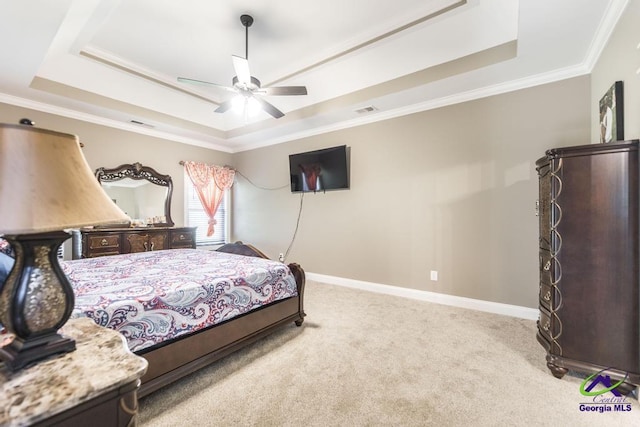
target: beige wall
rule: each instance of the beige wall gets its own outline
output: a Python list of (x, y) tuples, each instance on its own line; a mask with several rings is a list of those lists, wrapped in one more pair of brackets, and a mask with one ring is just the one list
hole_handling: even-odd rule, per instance
[(78, 135), (84, 146), (83, 151), (91, 168), (105, 167), (112, 168), (122, 164), (138, 162), (156, 169), (159, 173), (171, 175), (174, 186), (171, 210), (171, 214), (176, 225), (184, 226), (184, 190), (183, 167), (178, 164), (179, 160), (196, 160), (219, 164), (231, 164), (231, 154), (203, 148), (108, 127), (23, 108), (0, 103), (0, 122), (17, 124), (21, 118), (26, 117), (34, 120), (37, 127)]
[[(233, 159), (238, 170), (261, 187), (276, 187), (288, 184), (288, 154), (343, 144), (351, 146), (351, 190), (306, 195), (297, 238), (287, 261), (299, 263), (310, 272), (537, 308), (538, 276), (537, 219), (533, 211), (538, 190), (535, 162), (548, 148), (588, 143), (590, 130), (589, 77), (581, 77), (466, 103), (236, 154)], [(258, 189), (240, 177), (234, 187), (233, 238), (252, 242), (273, 258), (286, 250), (295, 228), (300, 196), (285, 189), (270, 191)], [(429, 281), (429, 270), (439, 271), (439, 282)]]
[[(635, 73), (640, 66), (640, 31), (635, 18), (640, 15), (640, 2), (631, 0), (591, 75), (484, 99), (232, 155), (8, 105), (0, 104), (0, 122), (16, 123), (22, 116), (34, 119), (38, 126), (80, 135), (90, 167), (111, 166), (138, 161), (174, 178), (173, 218), (179, 226), (183, 224), (183, 173), (177, 161), (195, 159), (220, 164), (233, 164), (256, 185), (277, 190), (258, 189), (238, 174), (232, 201), (232, 238), (251, 242), (273, 257), (286, 251), (294, 232), (301, 196), (288, 190), (288, 154), (344, 144), (351, 148), (351, 190), (305, 195), (299, 232), (287, 261), (299, 262), (310, 272), (537, 308), (537, 219), (532, 212), (537, 194), (535, 162), (547, 148), (599, 142), (598, 100), (615, 80), (624, 80), (625, 139), (640, 138), (640, 77)], [(429, 270), (439, 271), (439, 282), (429, 281)]]
[(624, 134), (625, 140), (640, 138), (640, 75), (635, 72), (640, 69), (640, 26), (639, 22), (640, 16), (640, 0), (630, 0), (628, 5), (617, 25), (591, 74), (592, 78), (591, 89), (591, 142), (598, 143), (600, 133), (598, 103), (600, 99), (615, 81), (623, 81), (624, 89)]

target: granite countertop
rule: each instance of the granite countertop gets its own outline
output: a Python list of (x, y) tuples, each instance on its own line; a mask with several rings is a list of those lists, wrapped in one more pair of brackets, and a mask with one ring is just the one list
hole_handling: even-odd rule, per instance
[(75, 339), (77, 349), (73, 352), (43, 360), (30, 367), (14, 372), (9, 371), (0, 362), (0, 425), (22, 426), (34, 423), (137, 380), (147, 371), (147, 361), (143, 358), (135, 355), (128, 350), (124, 337), (116, 331), (98, 326), (92, 320), (85, 318), (72, 319), (60, 330), (61, 334)]

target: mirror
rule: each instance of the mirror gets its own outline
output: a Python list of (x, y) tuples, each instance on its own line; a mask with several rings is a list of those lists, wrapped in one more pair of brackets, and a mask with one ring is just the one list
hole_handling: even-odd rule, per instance
[(160, 174), (152, 168), (138, 163), (120, 165), (114, 169), (99, 168), (95, 170), (95, 175), (105, 191), (119, 207), (131, 217), (133, 226), (173, 226), (174, 224), (171, 218), (170, 209), (173, 186), (171, 176)]

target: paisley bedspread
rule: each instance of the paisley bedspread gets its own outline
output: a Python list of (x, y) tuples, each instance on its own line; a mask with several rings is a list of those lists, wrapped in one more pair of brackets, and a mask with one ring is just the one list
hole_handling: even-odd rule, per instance
[(275, 301), (298, 295), (295, 279), (287, 266), (281, 263), (264, 259), (196, 249), (178, 249), (109, 256), (60, 262), (75, 291), (75, 306), (72, 317), (89, 317), (99, 325), (115, 329), (124, 335), (131, 351), (139, 351), (227, 320)]

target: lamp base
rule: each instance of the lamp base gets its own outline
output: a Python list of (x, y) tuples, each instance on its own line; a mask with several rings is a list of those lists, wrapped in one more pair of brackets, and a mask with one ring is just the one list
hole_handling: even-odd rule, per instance
[(35, 362), (59, 353), (74, 351), (76, 347), (73, 339), (62, 336), (58, 332), (71, 315), (74, 303), (73, 289), (58, 263), (57, 251), (60, 246), (70, 235), (64, 231), (20, 235), (4, 235), (15, 251), (15, 260), (13, 268), (0, 290), (0, 320), (8, 332), (14, 336), (13, 341), (0, 349), (0, 359), (8, 369), (15, 371)]
[(30, 340), (26, 342), (16, 337), (10, 344), (0, 348), (0, 358), (8, 369), (12, 371), (16, 371), (25, 367), (33, 363), (57, 354), (61, 354), (73, 351), (77, 348), (74, 340), (56, 333), (41, 337), (41, 339)]

